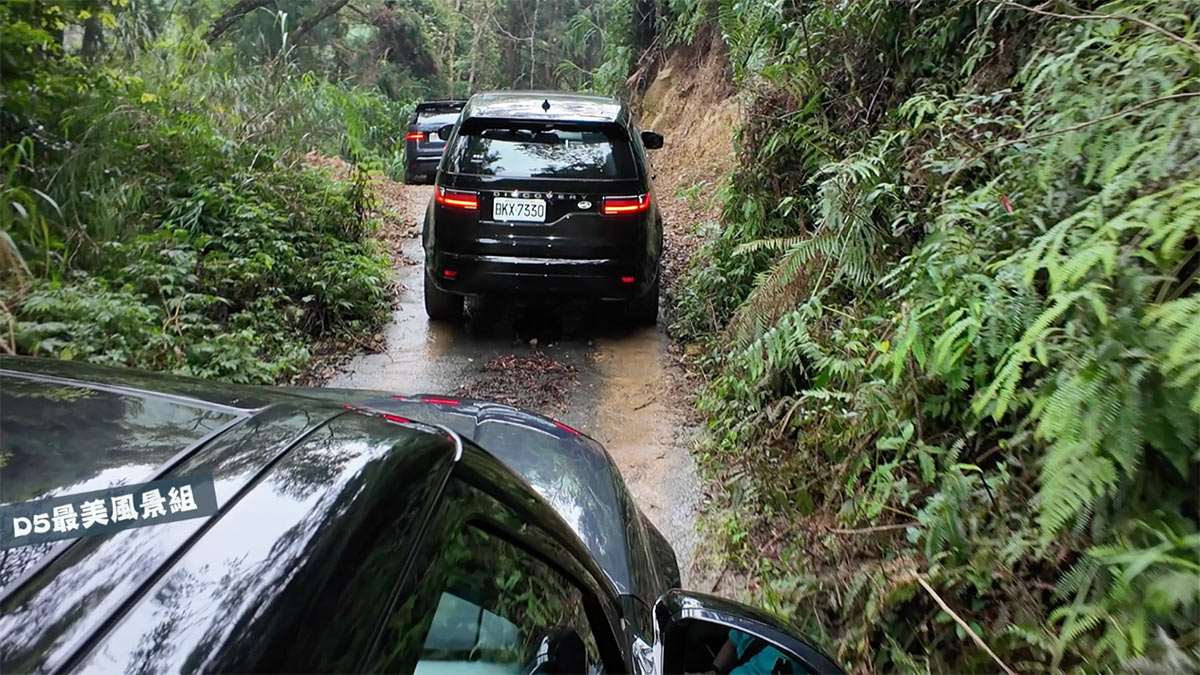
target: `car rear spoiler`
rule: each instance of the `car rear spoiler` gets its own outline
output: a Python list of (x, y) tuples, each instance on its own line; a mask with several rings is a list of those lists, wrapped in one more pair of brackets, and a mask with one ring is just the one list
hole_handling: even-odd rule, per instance
[(466, 104), (466, 100), (444, 100), (442, 101), (427, 101), (416, 104), (415, 112), (425, 112), (435, 110), (449, 110), (460, 111)]

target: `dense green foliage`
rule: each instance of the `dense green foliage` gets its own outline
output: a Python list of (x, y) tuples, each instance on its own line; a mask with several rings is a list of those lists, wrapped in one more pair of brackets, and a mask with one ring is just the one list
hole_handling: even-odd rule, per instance
[[(1200, 6), (1192, 0), (1118, 2), (1098, 7), (1051, 3), (1034, 12), (1013, 3), (782, 2), (742, 3), (674, 2), (717, 24), (725, 37), (732, 74), (748, 104), (738, 166), (724, 195), (724, 227), (701, 253), (677, 295), (672, 330), (684, 340), (709, 340), (711, 383), (700, 399), (712, 427), (704, 456), (728, 507), (711, 527), (726, 536), (728, 554), (761, 583), (758, 599), (812, 629), (845, 662), (873, 671), (998, 671), (999, 665), (970, 637), (967, 626), (1007, 664), (1019, 670), (1109, 670), (1122, 661), (1200, 642), (1200, 449), (1200, 45)], [(956, 611), (961, 623), (939, 608), (935, 594)]]
[[(168, 41), (118, 54), (69, 54), (52, 34), (63, 26), (56, 17), (82, 18), (95, 8), (9, 4), (4, 9), (2, 178), (4, 349), (22, 353), (137, 366), (240, 381), (269, 382), (297, 371), (307, 360), (310, 340), (372, 329), (388, 305), (385, 261), (370, 241), (370, 174), (361, 167), (349, 181), (339, 182), (304, 166), (302, 152), (313, 149), (368, 159), (375, 135), (394, 138), (403, 132), (404, 107), (381, 98), (330, 84), (301, 71), (285, 56), (260, 65), (241, 64), (182, 31)], [(120, 29), (133, 13), (119, 19), (105, 11), (106, 24)]]
[[(320, 72), (329, 78), (377, 87), (393, 99), (432, 98), (463, 98), (477, 91), (506, 88), (620, 91), (632, 61), (636, 45), (636, 4), (645, 0), (417, 0), (405, 2), (370, 0), (350, 5), (297, 39), (299, 63), (306, 69)], [(342, 0), (244, 0), (260, 9), (239, 16), (224, 35), (244, 54), (275, 53), (289, 47), (280, 24), (300, 32), (307, 18), (316, 15), (324, 7), (336, 7)], [(246, 6), (236, 1), (226, 8), (223, 17)], [(199, 6), (210, 0), (193, 0)]]

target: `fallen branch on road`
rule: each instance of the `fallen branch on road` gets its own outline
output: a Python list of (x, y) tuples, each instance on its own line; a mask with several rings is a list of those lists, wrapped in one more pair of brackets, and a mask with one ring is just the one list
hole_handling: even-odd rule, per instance
[(915, 521), (911, 522), (883, 525), (852, 529), (844, 529), (838, 528), (830, 529), (829, 532), (837, 534), (860, 534), (887, 531), (911, 528), (912, 527), (922, 527), (921, 523)]

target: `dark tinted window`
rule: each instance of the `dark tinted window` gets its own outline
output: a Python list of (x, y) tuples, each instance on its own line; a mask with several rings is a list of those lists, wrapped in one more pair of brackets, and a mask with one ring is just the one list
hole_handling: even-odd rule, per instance
[(433, 125), (442, 126), (448, 124), (454, 124), (457, 120), (460, 113), (458, 110), (430, 110), (426, 111), (418, 111), (417, 116), (417, 123), (422, 126)]
[(450, 171), (455, 173), (522, 178), (535, 177), (605, 179), (636, 177), (636, 166), (630, 141), (621, 127), (614, 125), (556, 125), (468, 125), (460, 131), (451, 154)]
[(527, 550), (489, 532), (468, 525), (446, 543), (436, 564), (424, 574), (422, 584), (433, 601), (416, 616), (418, 598), (411, 597), (400, 605), (388, 623), (403, 638), (385, 647), (383, 670), (411, 670), (418, 675), (444, 673), (494, 673), (543, 672), (536, 668), (548, 658), (556, 658), (559, 667), (546, 672), (602, 672), (596, 642), (586, 614), (584, 593), (566, 577)]

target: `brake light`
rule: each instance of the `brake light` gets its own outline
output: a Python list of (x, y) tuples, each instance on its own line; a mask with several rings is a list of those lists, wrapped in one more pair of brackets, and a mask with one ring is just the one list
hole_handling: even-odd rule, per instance
[(435, 192), (435, 201), (440, 204), (451, 207), (475, 210), (478, 208), (478, 199), (476, 194), (472, 192), (464, 192), (448, 190), (439, 186)]
[(425, 140), (425, 134), (421, 132), (412, 132), (405, 135), (406, 140), (412, 140), (421, 141)]
[(460, 401), (454, 399), (427, 397), (421, 399), (421, 401), (425, 403), (445, 405), (451, 405), (455, 406), (460, 405)]
[(620, 279), (621, 283), (626, 284), (633, 284), (635, 280), (635, 276), (622, 276)]
[(650, 193), (641, 195), (626, 197), (605, 197), (603, 203), (602, 212), (606, 215), (614, 215), (640, 212), (646, 210), (650, 204)]
[(412, 422), (408, 419), (395, 415), (384, 413), (381, 416), (386, 420), (392, 422), (402, 424), (408, 424)]

